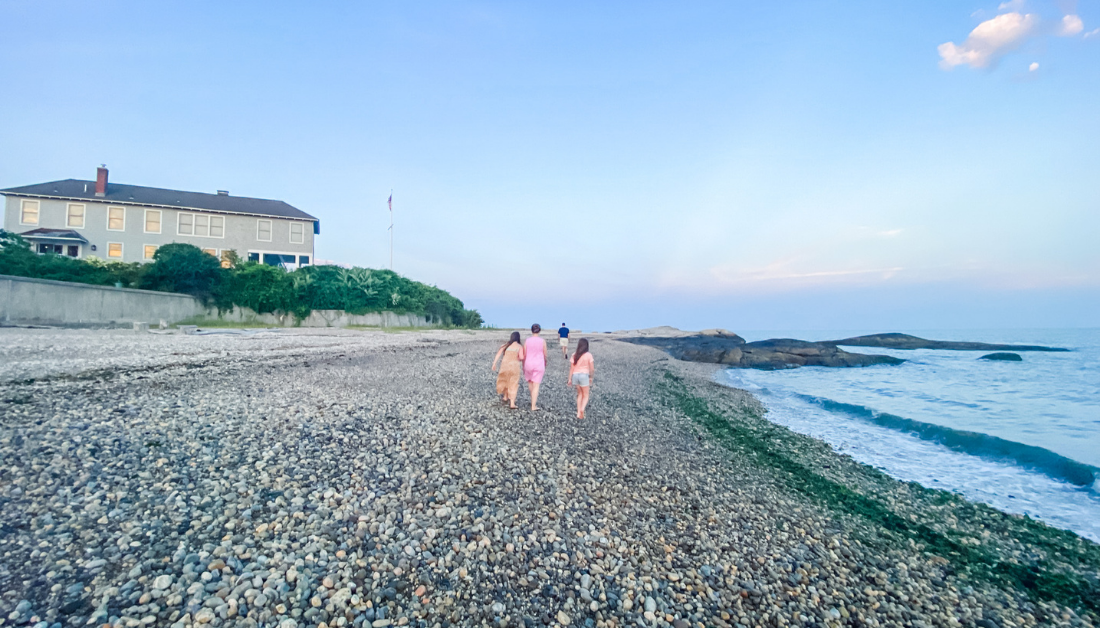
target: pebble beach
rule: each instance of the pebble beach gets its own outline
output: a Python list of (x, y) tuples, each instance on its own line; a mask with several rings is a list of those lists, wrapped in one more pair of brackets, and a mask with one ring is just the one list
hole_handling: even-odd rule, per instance
[(496, 396), (490, 362), (506, 331), (230, 330), (206, 336), (125, 331), (2, 328), (0, 346), (0, 625), (57, 628), (66, 626), (433, 627), (465, 626), (688, 627), (849, 626), (1094, 626), (1100, 548), (1076, 535), (884, 476), (814, 440), (769, 423), (762, 407), (749, 393), (715, 384), (716, 365), (681, 362), (654, 348), (591, 335), (597, 371), (586, 420), (577, 421), (566, 361), (553, 343), (537, 411), (507, 409)]

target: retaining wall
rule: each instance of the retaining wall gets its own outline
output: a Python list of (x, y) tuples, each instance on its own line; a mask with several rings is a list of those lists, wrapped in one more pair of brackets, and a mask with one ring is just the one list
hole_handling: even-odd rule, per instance
[[(128, 325), (135, 321), (147, 322), (155, 327), (162, 319), (172, 324), (189, 319), (203, 319), (269, 326), (291, 326), (300, 325), (293, 316), (280, 314), (258, 314), (249, 309), (236, 307), (226, 312), (204, 307), (197, 298), (180, 294), (0, 275), (0, 322), (11, 324), (63, 326), (107, 326)], [(316, 310), (299, 323), (303, 327), (346, 327), (352, 325), (387, 327), (427, 327), (431, 324), (425, 317), (413, 314), (399, 314), (387, 311), (353, 316), (341, 310)]]
[(134, 321), (144, 321), (156, 324), (162, 319), (173, 322), (204, 315), (207, 311), (200, 301), (191, 296), (161, 292), (0, 275), (0, 321), (11, 324), (31, 324), (61, 326), (106, 326), (128, 324)]
[[(355, 325), (381, 327), (428, 327), (432, 324), (423, 316), (408, 313), (402, 314), (387, 311), (357, 315), (349, 314), (342, 310), (315, 310), (297, 326), (314, 328), (319, 327), (345, 327)], [(296, 320), (292, 315), (277, 313), (258, 314), (247, 308), (234, 307), (231, 311), (218, 313), (215, 309), (206, 315), (207, 319), (239, 323), (273, 326), (296, 326)]]

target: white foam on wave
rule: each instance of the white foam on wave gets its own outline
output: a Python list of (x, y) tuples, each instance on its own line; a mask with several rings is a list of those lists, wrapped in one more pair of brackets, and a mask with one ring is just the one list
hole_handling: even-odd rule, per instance
[(776, 384), (775, 373), (747, 370), (727, 370), (716, 375), (720, 383), (748, 390), (757, 395), (768, 409), (767, 418), (773, 422), (828, 443), (838, 451), (904, 481), (915, 481), (924, 486), (958, 493), (971, 500), (985, 503), (1007, 512), (1027, 515), (1057, 527), (1070, 530), (1100, 543), (1100, 493), (1094, 488), (1077, 486), (1007, 462), (995, 461), (953, 450), (934, 442), (923, 440), (907, 433), (878, 425), (847, 413), (830, 411), (817, 404), (808, 402), (798, 393)]

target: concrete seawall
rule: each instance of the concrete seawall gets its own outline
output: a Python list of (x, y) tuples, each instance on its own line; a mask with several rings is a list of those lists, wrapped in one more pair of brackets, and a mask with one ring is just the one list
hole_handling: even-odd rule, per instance
[(207, 311), (200, 301), (191, 296), (151, 291), (0, 275), (0, 321), (7, 324), (22, 324), (68, 326), (105, 326), (125, 324), (135, 321), (158, 322), (162, 319), (173, 322), (204, 315)]
[(223, 312), (204, 306), (201, 301), (189, 295), (0, 275), (0, 323), (12, 325), (39, 325), (84, 327), (128, 325), (135, 321), (148, 322), (155, 327), (162, 319), (171, 324), (190, 319), (201, 319), (268, 326), (343, 327), (355, 325), (385, 327), (427, 327), (431, 324), (425, 317), (413, 314), (400, 314), (387, 311), (355, 315), (339, 310), (317, 310), (301, 321), (287, 314), (259, 314), (247, 308), (236, 308)]

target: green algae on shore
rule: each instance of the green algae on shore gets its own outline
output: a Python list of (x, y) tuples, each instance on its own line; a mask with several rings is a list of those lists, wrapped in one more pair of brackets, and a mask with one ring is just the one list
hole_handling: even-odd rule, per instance
[[(1100, 620), (1100, 547), (1067, 531), (1056, 529), (1028, 518), (1011, 516), (982, 505), (972, 504), (949, 492), (924, 488), (914, 483), (901, 483), (866, 465), (855, 465), (870, 481), (906, 487), (920, 501), (954, 506), (954, 515), (988, 532), (990, 518), (996, 525), (995, 531), (1028, 550), (1011, 556), (997, 548), (975, 547), (966, 542), (966, 534), (937, 529), (913, 515), (904, 518), (884, 501), (819, 472), (792, 456), (798, 444), (814, 440), (768, 422), (757, 412), (743, 408), (737, 417), (715, 411), (706, 399), (693, 393), (682, 377), (666, 371), (658, 391), (667, 404), (692, 420), (727, 450), (741, 455), (760, 468), (771, 471), (778, 484), (783, 485), (836, 513), (866, 522), (888, 540), (919, 544), (925, 551), (946, 560), (963, 578), (1021, 591), (1034, 601), (1053, 601)], [(871, 544), (883, 541), (868, 537)]]

